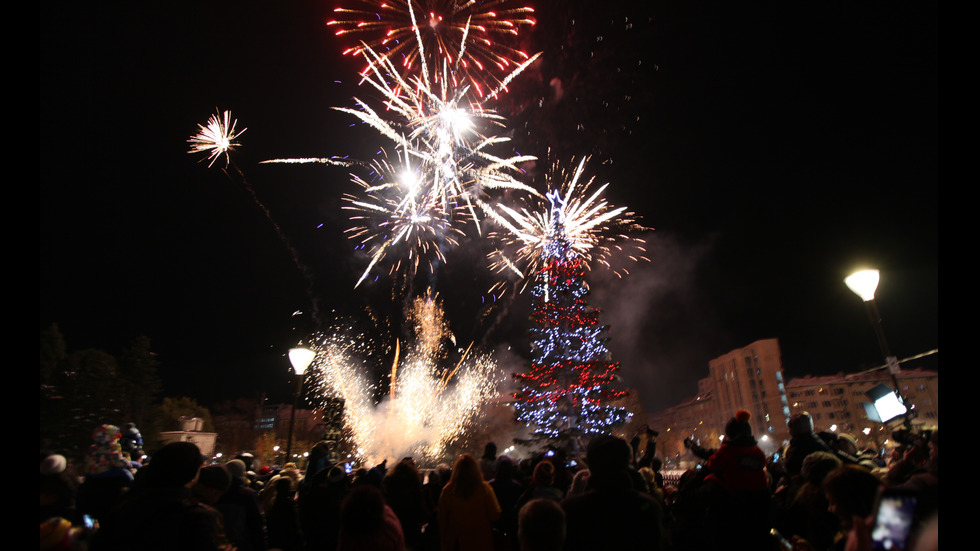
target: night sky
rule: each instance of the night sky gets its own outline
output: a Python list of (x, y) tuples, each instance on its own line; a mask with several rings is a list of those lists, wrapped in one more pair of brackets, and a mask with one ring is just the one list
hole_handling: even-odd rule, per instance
[[(642, 217), (650, 262), (636, 265), (624, 281), (601, 269), (591, 272), (592, 302), (601, 309), (625, 385), (635, 388), (651, 411), (693, 396), (711, 358), (761, 338), (779, 338), (788, 377), (865, 369), (883, 363), (862, 303), (841, 280), (861, 264), (881, 269), (878, 303), (893, 353), (902, 358), (938, 348), (938, 6), (925, 2), (537, 2), (537, 26), (524, 29), (516, 44), (542, 56), (494, 107), (507, 118), (514, 149), (542, 160), (526, 167), (528, 182), (537, 183), (549, 160), (563, 162), (588, 155), (597, 183), (610, 182), (607, 197)], [(98, 347), (114, 354), (138, 334), (151, 337), (168, 395), (192, 395), (205, 403), (266, 392), (271, 400), (287, 400), (291, 387), (285, 349), (333, 316), (390, 315), (398, 310), (386, 278), (353, 289), (368, 260), (342, 234), (349, 224), (339, 198), (357, 191), (347, 169), (322, 165), (268, 165), (264, 159), (346, 155), (367, 160), (388, 141), (332, 107), (353, 107), (353, 97), (377, 101), (356, 79), (359, 62), (339, 54), (348, 45), (324, 25), (339, 0), (298, 2), (200, 1), (41, 3), (40, 254), (40, 328), (57, 322), (71, 351)], [(472, 242), (452, 253), (435, 280), (458, 340), (511, 350), (500, 358), (506, 370), (521, 369), (529, 294), (496, 306), (487, 291), (495, 276), (485, 268), (486, 243)], [(246, 130), (232, 158), (253, 191), (187, 152), (186, 140), (217, 109), (229, 109)], [(910, 365), (938, 369), (938, 354)]]

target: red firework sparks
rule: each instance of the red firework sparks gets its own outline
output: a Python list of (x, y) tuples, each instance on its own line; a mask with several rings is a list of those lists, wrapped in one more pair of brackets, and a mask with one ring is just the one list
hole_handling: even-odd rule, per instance
[(336, 19), (327, 21), (327, 26), (337, 27), (336, 34), (358, 40), (358, 44), (345, 50), (344, 54), (360, 55), (365, 46), (401, 64), (404, 78), (426, 72), (435, 77), (444, 64), (455, 85), (470, 84), (481, 98), (487, 91), (500, 87), (503, 78), (530, 57), (527, 53), (508, 45), (506, 41), (516, 35), (521, 26), (535, 24), (532, 7), (510, 7), (509, 0), (350, 0), (357, 8), (340, 7), (334, 10)]

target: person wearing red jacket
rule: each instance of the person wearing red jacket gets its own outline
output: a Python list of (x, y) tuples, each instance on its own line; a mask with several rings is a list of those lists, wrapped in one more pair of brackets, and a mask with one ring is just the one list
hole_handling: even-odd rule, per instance
[(768, 489), (769, 483), (766, 467), (766, 457), (754, 438), (749, 424), (750, 412), (740, 409), (725, 427), (726, 435), (720, 448), (708, 459), (708, 467), (712, 472), (709, 478), (718, 481), (722, 487), (729, 491), (764, 491)]
[(708, 505), (707, 520), (711, 532), (709, 549), (726, 550), (736, 543), (741, 549), (766, 549), (772, 544), (769, 532), (771, 526), (772, 498), (769, 488), (769, 478), (766, 469), (766, 456), (757, 445), (748, 422), (750, 415), (746, 410), (739, 410), (726, 426), (726, 436), (720, 448), (708, 458), (708, 467), (711, 472), (705, 482), (714, 482), (716, 489)]

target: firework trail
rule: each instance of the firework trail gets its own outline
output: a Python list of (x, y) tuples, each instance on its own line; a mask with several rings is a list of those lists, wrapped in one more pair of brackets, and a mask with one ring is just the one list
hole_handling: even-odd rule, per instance
[(318, 302), (313, 291), (313, 278), (311, 270), (299, 260), (298, 253), (289, 241), (267, 207), (261, 200), (242, 172), (230, 158), (229, 152), (240, 145), (235, 141), (246, 129), (236, 132), (237, 119), (232, 120), (230, 111), (226, 110), (210, 117), (206, 125), (198, 125), (198, 132), (187, 139), (191, 146), (188, 154), (208, 153), (209, 167), (213, 166), (215, 160), (224, 154), (227, 164), (222, 170), (231, 180), (235, 179), (228, 169), (233, 169), (242, 185), (273, 227), (280, 241), (289, 253), (294, 264), (305, 280), (307, 297), (311, 304), (311, 313), (315, 326), (319, 326)]
[(329, 164), (335, 166), (349, 167), (359, 164), (359, 162), (335, 157), (329, 158), (292, 158), (272, 159), (258, 162), (260, 164)]
[[(387, 58), (399, 60), (405, 77), (424, 75), (429, 67), (446, 66), (449, 70), (443, 77), (452, 81), (453, 86), (471, 85), (479, 97), (493, 96), (506, 86), (506, 75), (531, 57), (526, 53), (505, 43), (516, 36), (522, 26), (534, 26), (533, 9), (529, 7), (512, 7), (513, 3), (506, 0), (377, 0), (349, 0), (353, 8), (335, 8), (335, 19), (327, 21), (327, 25), (335, 28), (338, 36), (356, 38), (360, 43), (345, 50), (344, 55), (358, 55), (370, 48)], [(362, 73), (369, 71), (369, 63)]]
[(451, 367), (444, 365), (447, 342), (454, 342), (444, 319), (441, 305), (433, 295), (415, 298), (411, 319), (415, 327), (415, 343), (402, 358), (396, 357), (389, 394), (377, 406), (373, 399), (375, 387), (367, 378), (368, 359), (379, 356), (373, 344), (362, 334), (353, 334), (349, 328), (340, 328), (331, 334), (321, 336), (316, 344), (317, 356), (311, 369), (319, 396), (344, 399), (344, 420), (351, 433), (355, 450), (365, 463), (375, 464), (386, 458), (395, 459), (409, 455), (428, 461), (440, 461), (447, 445), (468, 437), (465, 429), (481, 412), (485, 404), (495, 396), (500, 377), (495, 363), (489, 356), (468, 355)]
[[(556, 163), (547, 177), (547, 201), (538, 200), (535, 204), (518, 209), (498, 204), (500, 215), (493, 218), (504, 230), (495, 235), (502, 243), (502, 247), (491, 254), (492, 266), (499, 273), (512, 272), (527, 282), (526, 276), (538, 272), (548, 260), (549, 245), (560, 238), (568, 243), (571, 255), (582, 259), (589, 270), (596, 265), (605, 265), (621, 277), (628, 271), (613, 268), (610, 261), (615, 252), (625, 252), (632, 261), (650, 261), (643, 254), (643, 241), (630, 234), (648, 229), (639, 224), (635, 216), (624, 207), (613, 207), (602, 196), (608, 183), (592, 191), (595, 176), (584, 178), (587, 158), (583, 158), (571, 173)], [(499, 282), (493, 287), (502, 291), (505, 283)]]

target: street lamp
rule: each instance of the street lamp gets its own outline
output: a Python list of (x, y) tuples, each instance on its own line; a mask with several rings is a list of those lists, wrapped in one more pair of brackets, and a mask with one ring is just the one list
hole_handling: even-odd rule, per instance
[(305, 372), (315, 357), (315, 352), (305, 347), (296, 347), (289, 350), (288, 356), (296, 377), (296, 388), (293, 406), (291, 411), (286, 450), (286, 462), (288, 463), (291, 459), (291, 450), (296, 411), (301, 393)]
[(881, 317), (875, 299), (875, 293), (879, 280), (879, 271), (874, 269), (867, 269), (853, 273), (844, 280), (845, 284), (864, 301), (882, 353), (892, 379), (896, 395), (906, 410), (904, 417), (904, 423), (907, 429), (911, 429), (911, 423), (909, 415), (911, 405), (903, 394), (897, 378), (900, 368), (897, 358), (891, 354), (881, 323)]

